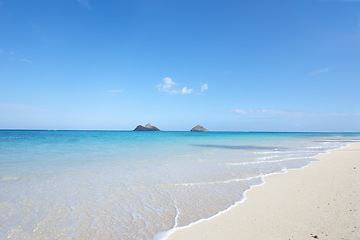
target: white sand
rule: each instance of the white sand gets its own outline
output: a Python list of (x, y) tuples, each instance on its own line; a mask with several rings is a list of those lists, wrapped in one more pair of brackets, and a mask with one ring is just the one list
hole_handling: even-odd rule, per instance
[(279, 240), (333, 239), (360, 240), (360, 143), (355, 143), (341, 149), (317, 156), (320, 162), (315, 162), (303, 169), (290, 171), (284, 174), (277, 174), (266, 177), (264, 185), (255, 187), (246, 193), (247, 199), (231, 209), (208, 220), (204, 220), (185, 228), (176, 230), (168, 239), (173, 240), (179, 239), (183, 240), (238, 239), (244, 240), (273, 239)]

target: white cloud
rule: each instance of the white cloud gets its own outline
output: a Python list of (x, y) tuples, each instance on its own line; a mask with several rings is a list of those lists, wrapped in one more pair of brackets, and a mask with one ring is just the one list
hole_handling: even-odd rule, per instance
[(193, 89), (188, 89), (186, 86), (184, 87), (180, 90), (172, 90), (168, 93), (171, 95), (178, 94), (189, 94), (193, 93)]
[(159, 91), (164, 92), (169, 92), (170, 90), (176, 83), (172, 81), (172, 79), (168, 77), (165, 77), (163, 80), (163, 84), (158, 84), (157, 86)]
[(28, 59), (23, 58), (23, 59), (18, 60), (20, 61), (30, 63), (32, 63), (32, 61)]
[(193, 89), (187, 89), (186, 85), (183, 89), (182, 87), (181, 93), (184, 94), (191, 94), (193, 91)]
[(208, 83), (207, 85), (206, 83), (202, 85), (201, 88), (201, 92), (203, 92), (207, 90), (208, 90)]
[(322, 73), (325, 73), (330, 71), (332, 69), (328, 67), (328, 68), (319, 69), (311, 72), (308, 74), (312, 76)]
[(189, 88), (186, 86), (181, 89), (173, 89), (172, 90), (173, 86), (177, 85), (171, 78), (167, 77), (163, 79), (163, 83), (161, 84), (156, 85), (156, 86), (160, 92), (166, 92), (170, 94), (170, 95), (179, 94), (189, 94), (193, 93), (193, 89)]
[(90, 8), (90, 4), (89, 4), (88, 0), (78, 0), (78, 4), (79, 2), (83, 7), (88, 8)]

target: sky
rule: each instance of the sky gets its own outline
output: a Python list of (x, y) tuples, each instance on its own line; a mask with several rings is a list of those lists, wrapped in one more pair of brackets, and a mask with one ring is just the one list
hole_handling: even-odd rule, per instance
[(198, 124), (215, 131), (360, 131), (360, 0), (224, 0), (220, 1), (158, 0), (0, 0), (0, 129), (98, 129), (133, 130), (137, 125), (150, 123), (163, 130), (187, 131)]

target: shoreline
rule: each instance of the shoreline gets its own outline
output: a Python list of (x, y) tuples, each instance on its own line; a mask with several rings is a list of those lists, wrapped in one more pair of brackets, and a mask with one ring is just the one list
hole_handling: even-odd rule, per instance
[[(184, 227), (176, 227), (165, 232), (158, 234), (154, 239), (166, 239), (170, 240), (185, 239), (315, 239), (341, 239), (342, 234), (345, 239), (360, 239), (360, 197), (360, 183), (360, 173), (360, 142), (355, 142), (346, 146), (312, 157), (321, 161), (313, 161), (309, 164), (301, 168), (286, 170), (284, 172), (274, 173), (264, 176), (262, 183), (251, 187), (249, 190), (245, 191), (241, 199), (228, 208), (207, 219), (201, 219)], [(328, 232), (333, 233), (326, 233), (326, 225), (332, 226), (332, 221), (339, 218), (339, 211), (344, 213), (346, 219), (341, 219), (346, 222), (354, 220), (352, 225), (353, 229), (345, 234), (342, 228), (330, 227)], [(329, 200), (324, 202), (324, 195), (329, 197), (332, 193), (336, 193), (337, 200), (337, 206), (326, 212), (327, 220), (319, 213), (320, 209), (326, 209), (326, 206), (335, 205)], [(346, 206), (340, 206), (349, 191), (353, 193), (349, 207), (355, 208), (345, 211)], [(339, 178), (340, 182), (327, 182), (330, 176)], [(348, 182), (344, 181), (349, 175), (349, 171), (357, 174), (350, 174), (353, 178)], [(341, 235), (334, 238), (334, 232)], [(316, 197), (318, 192), (323, 192), (327, 194), (321, 194)], [(314, 218), (322, 219), (321, 223)], [(288, 209), (288, 212), (283, 212), (284, 208)], [(347, 185), (352, 185), (349, 190)], [(320, 228), (324, 230), (315, 231)], [(352, 169), (349, 165), (354, 165)], [(319, 205), (316, 209), (314, 205)], [(335, 196), (332, 201), (335, 202)], [(334, 214), (330, 214), (333, 210)]]

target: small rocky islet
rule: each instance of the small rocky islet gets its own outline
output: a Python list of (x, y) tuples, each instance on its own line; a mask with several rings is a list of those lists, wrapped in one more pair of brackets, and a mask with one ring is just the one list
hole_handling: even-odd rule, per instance
[(194, 127), (189, 131), (202, 132), (207, 132), (210, 130), (208, 130), (202, 126), (200, 125), (198, 125)]
[(139, 125), (132, 131), (161, 131), (160, 129), (154, 126), (153, 127), (150, 123), (145, 126), (145, 127), (141, 125)]
[[(152, 126), (149, 122), (145, 127), (141, 125), (139, 125), (132, 131), (161, 131), (160, 129), (154, 126)], [(194, 127), (189, 131), (196, 132), (209, 132), (209, 130), (208, 130), (202, 126), (201, 125), (197, 125)]]

